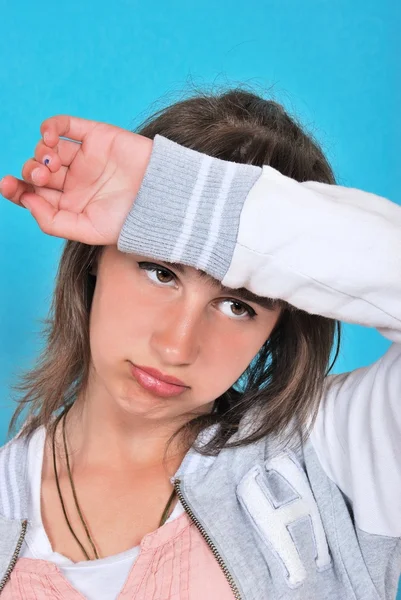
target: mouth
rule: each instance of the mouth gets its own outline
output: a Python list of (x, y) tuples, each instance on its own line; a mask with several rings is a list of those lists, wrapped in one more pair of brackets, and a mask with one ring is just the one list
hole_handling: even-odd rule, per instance
[(180, 395), (190, 388), (178, 379), (170, 376), (165, 375), (155, 369), (148, 367), (138, 366), (131, 363), (131, 372), (134, 378), (142, 388), (160, 397), (172, 397)]

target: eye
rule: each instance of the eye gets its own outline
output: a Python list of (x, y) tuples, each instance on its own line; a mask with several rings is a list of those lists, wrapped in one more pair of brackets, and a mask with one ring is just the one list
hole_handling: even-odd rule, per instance
[(231, 299), (227, 299), (220, 302), (220, 309), (222, 313), (232, 318), (239, 320), (250, 318), (252, 319), (256, 316), (256, 312), (252, 308), (246, 304), (237, 300)]
[(141, 262), (137, 264), (141, 270), (145, 271), (148, 278), (153, 282), (157, 284), (160, 284), (166, 287), (173, 287), (176, 283), (176, 278), (175, 274), (166, 268), (156, 264), (145, 262)]

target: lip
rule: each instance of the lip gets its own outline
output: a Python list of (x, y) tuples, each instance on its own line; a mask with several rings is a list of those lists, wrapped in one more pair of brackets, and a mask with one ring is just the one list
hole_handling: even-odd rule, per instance
[(160, 397), (171, 397), (181, 395), (185, 390), (190, 389), (182, 381), (174, 377), (165, 375), (155, 369), (148, 367), (138, 366), (131, 363), (131, 372), (135, 379), (143, 388)]
[(182, 381), (175, 377), (166, 375), (162, 373), (156, 369), (149, 367), (142, 366), (138, 365), (133, 365), (140, 369), (154, 378), (166, 383), (187, 388), (188, 386)]

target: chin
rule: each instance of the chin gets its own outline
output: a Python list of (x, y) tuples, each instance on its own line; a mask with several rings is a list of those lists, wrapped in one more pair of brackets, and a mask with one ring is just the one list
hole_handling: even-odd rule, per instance
[(170, 409), (171, 412), (171, 405), (168, 401), (168, 399), (158, 397), (142, 389), (134, 382), (127, 386), (124, 386), (124, 390), (114, 398), (117, 405), (121, 410), (130, 415), (145, 416), (149, 418), (157, 418), (162, 416), (166, 416), (166, 412)]

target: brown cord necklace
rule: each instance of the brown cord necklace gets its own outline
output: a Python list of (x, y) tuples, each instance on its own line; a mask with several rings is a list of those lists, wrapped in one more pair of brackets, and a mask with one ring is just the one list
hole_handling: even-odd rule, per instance
[[(81, 522), (85, 531), (87, 539), (92, 549), (94, 555), (94, 559), (100, 559), (99, 554), (93, 541), (79, 504), (70, 466), (67, 444), (65, 426), (65, 418), (72, 405), (70, 405), (57, 417), (54, 426), (52, 440), (52, 448), (54, 473), (58, 494), (66, 523), (72, 535), (82, 551), (87, 560), (93, 560), (88, 553), (76, 534), (69, 520), (61, 491), (59, 479), (57, 471), (56, 450), (55, 440), (57, 427), (62, 418), (62, 428), (64, 451), (66, 459), (66, 464), (68, 476), (76, 508)], [(159, 525), (160, 528), (165, 523), (168, 517), (171, 505), (176, 494), (176, 490), (174, 488), (165, 507)]]

